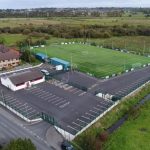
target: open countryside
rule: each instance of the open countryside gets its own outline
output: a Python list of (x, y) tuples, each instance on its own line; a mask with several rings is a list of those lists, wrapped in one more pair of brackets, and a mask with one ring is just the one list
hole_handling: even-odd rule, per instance
[[(87, 7), (73, 8), (76, 0), (67, 1), (67, 4), (72, 3), (70, 8), (48, 8), (48, 3), (53, 4), (52, 0), (39, 0), (34, 3), (33, 0), (24, 2), (20, 1), (12, 3), (11, 0), (3, 1), (0, 6), (0, 134), (0, 150), (100, 150), (149, 150), (150, 144), (150, 130), (149, 126), (150, 100), (150, 9), (147, 1), (146, 7), (139, 6), (139, 0), (135, 3), (127, 1), (120, 3), (116, 0), (117, 5), (130, 3), (132, 7), (117, 7), (113, 5), (110, 7), (102, 7), (90, 8)], [(39, 5), (39, 8), (34, 8), (40, 1), (43, 5)], [(9, 7), (19, 8), (17, 9), (5, 9)], [(26, 6), (30, 9), (20, 9)], [(97, 1), (90, 2), (90, 6)], [(103, 1), (96, 3), (103, 4)], [(55, 3), (61, 3), (56, 0)], [(46, 3), (46, 7), (44, 8), (44, 3)], [(134, 7), (137, 3), (138, 7)], [(140, 5), (145, 1), (143, 0)]]

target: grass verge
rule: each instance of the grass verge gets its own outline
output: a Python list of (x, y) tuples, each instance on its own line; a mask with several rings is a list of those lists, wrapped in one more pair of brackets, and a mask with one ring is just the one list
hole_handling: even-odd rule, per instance
[[(77, 137), (75, 138), (73, 142), (77, 145), (83, 149), (81, 150), (94, 150), (96, 149), (96, 145), (100, 150), (100, 148), (103, 149), (104, 143), (100, 141), (98, 137), (100, 136), (102, 132), (103, 132), (112, 125), (124, 115), (136, 104), (141, 100), (147, 95), (150, 93), (150, 84), (147, 84), (146, 86), (141, 89), (133, 95), (127, 98), (123, 99), (121, 103), (119, 104), (114, 108), (98, 121), (89, 128), (84, 132)], [(100, 145), (97, 146), (97, 145), (98, 142)]]

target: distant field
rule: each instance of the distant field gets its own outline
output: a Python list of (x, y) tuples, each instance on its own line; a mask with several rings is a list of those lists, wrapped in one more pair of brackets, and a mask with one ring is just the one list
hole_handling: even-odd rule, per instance
[(11, 24), (11, 27), (14, 27), (22, 25), (27, 25), (32, 24), (37, 26), (53, 24), (66, 24), (74, 26), (84, 24), (89, 25), (93, 25), (95, 24), (107, 26), (120, 25), (126, 24), (131, 25), (141, 25), (150, 26), (150, 19), (139, 15), (140, 16), (126, 17), (128, 16), (120, 17), (61, 17), (43, 18), (5, 18), (0, 19), (0, 27), (9, 27)]
[(0, 38), (3, 38), (5, 40), (5, 44), (8, 45), (16, 45), (16, 42), (19, 41), (20, 41), (26, 38), (27, 36), (20, 34), (0, 34)]
[[(102, 39), (104, 38), (98, 39), (86, 39), (86, 41), (91, 43), (94, 42), (99, 45), (106, 46), (114, 47), (124, 49), (126, 49), (133, 52), (137, 53), (146, 54), (150, 54), (150, 37), (148, 36), (123, 36), (121, 37), (114, 37), (108, 38)], [(48, 40), (48, 44), (50, 44), (56, 42), (60, 43), (63, 42), (75, 41), (79, 41), (83, 42), (85, 40), (83, 39), (71, 39), (55, 38), (50, 38), (52, 39)]]
[(124, 71), (126, 69), (128, 69), (137, 64), (142, 64), (149, 63), (150, 61), (150, 59), (148, 58), (136, 55), (123, 53), (107, 49), (94, 47), (95, 46), (81, 45), (77, 44), (69, 45), (58, 45), (54, 44), (47, 47), (46, 46), (46, 50), (41, 48), (37, 49), (34, 49), (35, 52), (43, 52), (43, 53), (47, 52), (47, 54), (51, 57), (57, 57), (70, 61), (72, 60), (72, 63), (74, 67), (76, 67), (82, 71), (82, 72), (91, 73), (96, 76), (99, 77), (103, 77), (109, 75), (110, 75)]
[[(126, 36), (122, 37), (115, 37), (103, 39), (87, 39), (87, 42), (95, 42), (100, 45), (107, 46), (108, 44), (111, 48), (113, 46), (119, 48), (125, 49), (125, 48), (129, 50), (137, 53), (139, 52), (143, 54), (144, 53), (150, 54), (150, 37), (148, 36)], [(3, 37), (5, 39), (6, 45), (16, 45), (16, 42), (19, 41), (20, 41), (28, 37), (27, 35), (17, 34), (0, 34), (0, 37)], [(46, 42), (49, 44), (55, 43), (56, 42), (60, 43), (64, 41), (64, 42), (75, 41), (83, 41), (83, 39), (70, 39), (56, 38), (52, 37)], [(144, 44), (145, 42), (145, 46)]]
[(117, 149), (126, 150), (149, 150), (150, 146), (150, 125), (149, 127), (150, 119), (149, 115), (150, 113), (150, 102), (143, 107), (142, 107), (140, 116), (136, 119), (135, 120), (131, 120), (127, 121), (124, 125), (111, 135), (107, 143), (106, 142), (105, 150), (119, 150)]

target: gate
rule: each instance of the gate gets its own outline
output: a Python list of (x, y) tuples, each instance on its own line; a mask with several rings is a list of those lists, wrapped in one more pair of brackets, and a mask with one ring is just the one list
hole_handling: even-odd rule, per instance
[(54, 118), (54, 117), (51, 116), (47, 114), (42, 112), (41, 117), (42, 119), (52, 125), (58, 126), (58, 124)]

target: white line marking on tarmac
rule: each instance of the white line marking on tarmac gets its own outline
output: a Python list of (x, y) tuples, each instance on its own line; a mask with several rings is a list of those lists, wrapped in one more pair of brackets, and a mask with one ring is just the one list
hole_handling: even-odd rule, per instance
[(68, 127), (78, 132), (80, 131), (74, 128), (69, 125), (66, 127)]

